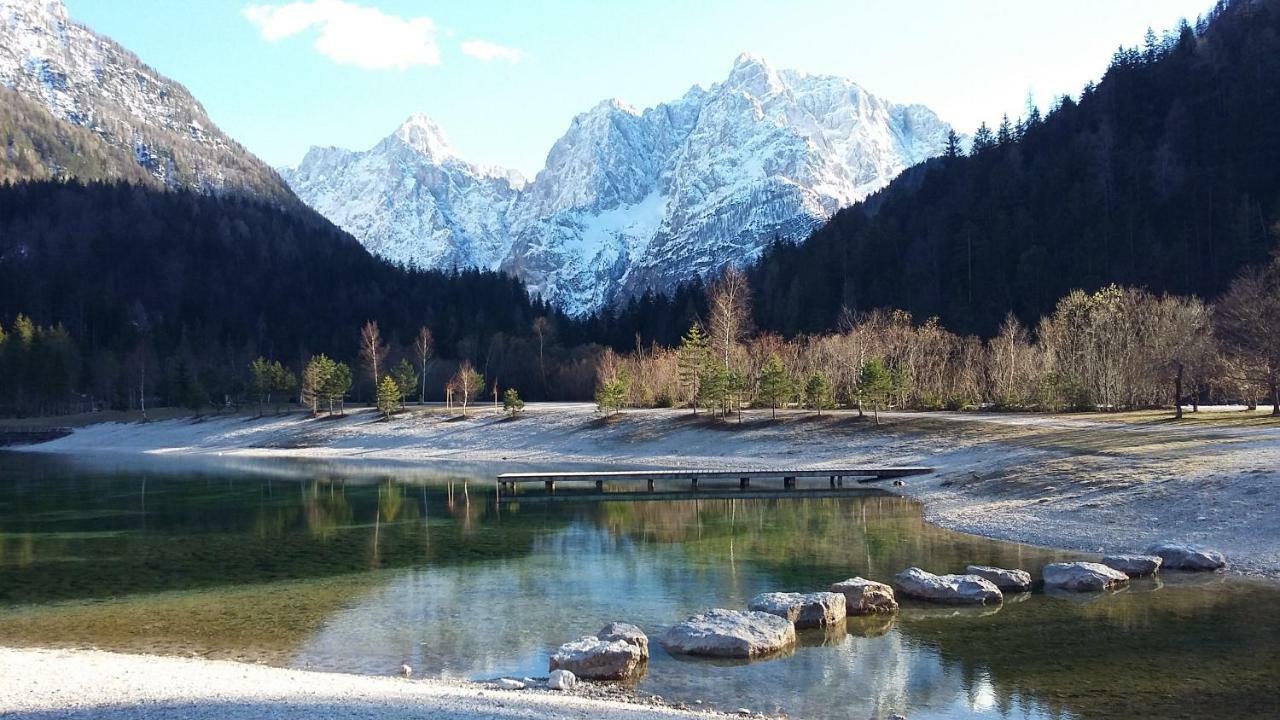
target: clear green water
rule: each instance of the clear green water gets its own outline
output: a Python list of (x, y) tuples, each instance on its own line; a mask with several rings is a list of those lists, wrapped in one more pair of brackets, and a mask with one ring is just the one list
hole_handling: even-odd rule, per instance
[[(327, 670), (391, 675), (405, 662), (422, 674), (484, 678), (546, 674), (547, 657), (559, 643), (593, 632), (613, 618), (634, 622), (655, 636), (672, 623), (707, 607), (740, 607), (757, 591), (818, 589), (854, 574), (883, 579), (912, 564), (939, 572), (960, 570), (967, 562), (1035, 568), (1070, 555), (951, 533), (923, 524), (917, 504), (890, 496), (792, 499), (494, 503), (492, 484), (418, 471), (357, 472), (324, 464), (77, 461), (0, 453), (0, 644), (74, 646), (241, 659)], [(1280, 596), (1277, 586), (1223, 577), (1171, 574), (1117, 594), (1067, 598), (1033, 594), (981, 612), (908, 605), (898, 617), (852, 621), (836, 631), (807, 633), (789, 656), (750, 663), (721, 663), (674, 658), (657, 648), (638, 689), (665, 697), (814, 718), (880, 718), (895, 710), (913, 718), (1272, 718), (1280, 717)]]

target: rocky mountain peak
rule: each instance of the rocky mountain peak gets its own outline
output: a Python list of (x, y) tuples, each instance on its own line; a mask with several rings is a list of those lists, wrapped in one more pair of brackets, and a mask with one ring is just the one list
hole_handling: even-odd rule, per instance
[(415, 113), (397, 128), (393, 135), (423, 155), (432, 162), (442, 162), (447, 159), (457, 157), (443, 130), (427, 114)]
[(745, 52), (737, 57), (727, 78), (723, 84), (725, 88), (740, 90), (756, 96), (768, 95), (781, 89), (784, 85), (777, 71), (762, 57)]

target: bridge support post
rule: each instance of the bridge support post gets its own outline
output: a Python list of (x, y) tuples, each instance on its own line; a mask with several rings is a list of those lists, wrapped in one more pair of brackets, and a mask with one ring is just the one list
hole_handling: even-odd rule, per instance
[(595, 487), (597, 491), (602, 491), (603, 489), (603, 480), (597, 479), (595, 482)]
[(784, 477), (784, 488), (794, 488), (796, 484), (796, 477)]
[(554, 493), (555, 482), (551, 480), (548, 480), (544, 483), (546, 491), (550, 493)]
[(835, 488), (836, 486), (836, 476), (832, 475), (829, 479), (829, 483), (831, 488)]
[(655, 488), (655, 482), (653, 478), (648, 478), (647, 483), (648, 491), (653, 492)]
[(691, 478), (692, 488), (695, 490), (699, 489), (698, 488), (698, 478), (696, 477), (692, 477), (694, 478)]
[(749, 487), (750, 483), (750, 479), (747, 477), (741, 477), (740, 480), (740, 489), (745, 489)]

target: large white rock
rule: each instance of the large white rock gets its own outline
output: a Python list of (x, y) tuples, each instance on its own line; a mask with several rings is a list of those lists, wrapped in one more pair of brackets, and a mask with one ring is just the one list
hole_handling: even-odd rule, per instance
[(635, 646), (640, 649), (642, 660), (647, 660), (649, 656), (649, 640), (645, 633), (638, 627), (629, 623), (617, 622), (611, 622), (600, 630), (597, 634), (597, 638), (608, 641), (619, 640)]
[(1020, 569), (1006, 569), (990, 566), (970, 565), (966, 567), (966, 574), (979, 576), (989, 581), (1002, 591), (1023, 592), (1029, 591), (1032, 586), (1032, 576), (1027, 572)]
[(1215, 570), (1225, 567), (1227, 563), (1225, 556), (1221, 553), (1216, 551), (1183, 544), (1171, 543), (1158, 543), (1147, 548), (1147, 553), (1161, 558), (1163, 567), (1167, 569), (1200, 571)]
[(553, 690), (568, 691), (573, 690), (577, 683), (577, 679), (573, 672), (563, 669), (558, 669), (550, 672), (548, 683), (548, 688)]
[(550, 659), (548, 668), (552, 671), (562, 669), (572, 671), (577, 677), (596, 680), (617, 680), (631, 676), (642, 662), (641, 650), (636, 646), (621, 640), (605, 640), (595, 637), (584, 637), (579, 640), (562, 645)]
[(764, 612), (785, 618), (793, 623), (798, 628), (808, 628), (832, 625), (844, 619), (847, 615), (845, 595), (833, 592), (797, 593), (777, 592), (760, 593), (748, 602), (748, 610)]
[(849, 616), (896, 612), (898, 607), (892, 586), (858, 577), (854, 577), (831, 585), (828, 591), (843, 594), (846, 600), (846, 611)]
[(928, 601), (952, 604), (985, 604), (1002, 602), (1003, 594), (992, 582), (975, 575), (935, 575), (916, 567), (911, 567), (895, 576), (894, 583), (897, 590), (905, 596)]
[(765, 655), (781, 650), (794, 644), (796, 639), (795, 628), (792, 622), (778, 616), (762, 612), (713, 609), (686, 619), (669, 629), (662, 638), (663, 645), (673, 653), (719, 657), (747, 658)]
[(522, 690), (526, 688), (525, 683), (511, 678), (502, 678), (495, 681), (494, 683), (499, 689), (508, 690)]
[(1129, 576), (1104, 564), (1089, 562), (1050, 563), (1043, 568), (1042, 575), (1046, 587), (1078, 592), (1100, 591), (1129, 583)]
[(1104, 557), (1101, 562), (1105, 565), (1132, 577), (1148, 576), (1158, 572), (1163, 562), (1161, 557), (1156, 555), (1126, 555), (1109, 555)]

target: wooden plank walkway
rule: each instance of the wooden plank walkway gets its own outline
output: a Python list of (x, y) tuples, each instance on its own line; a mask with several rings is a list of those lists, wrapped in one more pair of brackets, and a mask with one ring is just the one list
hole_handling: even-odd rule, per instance
[(740, 470), (726, 469), (704, 470), (657, 470), (526, 473), (504, 473), (497, 476), (497, 483), (501, 489), (512, 489), (522, 484), (541, 483), (552, 493), (557, 483), (572, 482), (593, 483), (597, 489), (602, 489), (605, 483), (645, 482), (652, 492), (657, 481), (689, 481), (695, 490), (701, 481), (738, 481), (740, 489), (748, 488), (754, 479), (781, 479), (784, 488), (794, 488), (799, 478), (828, 478), (831, 487), (843, 486), (844, 478), (851, 478), (863, 483), (932, 473), (935, 469), (926, 467), (856, 467), (852, 468), (800, 468), (765, 470)]

